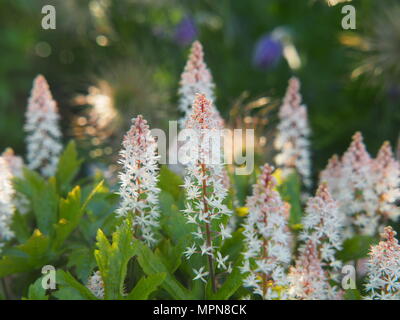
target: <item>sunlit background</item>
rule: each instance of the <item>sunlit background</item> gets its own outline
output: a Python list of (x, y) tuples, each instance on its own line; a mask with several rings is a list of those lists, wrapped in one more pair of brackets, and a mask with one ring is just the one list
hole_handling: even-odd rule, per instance
[[(167, 128), (167, 121), (178, 119), (177, 92), (179, 78), (184, 66), (190, 44), (197, 38), (202, 42), (205, 52), (205, 59), (213, 75), (216, 85), (217, 106), (230, 127), (257, 127), (257, 149), (261, 157), (272, 159), (270, 144), (277, 120), (277, 111), (290, 75), (296, 75), (301, 79), (303, 99), (308, 108), (313, 134), (312, 139), (314, 175), (322, 168), (332, 153), (342, 153), (349, 143), (351, 135), (358, 130), (362, 131), (369, 151), (374, 155), (383, 140), (390, 140), (396, 147), (400, 126), (399, 100), (400, 96), (400, 3), (393, 1), (367, 0), (352, 1), (334, 0), (267, 0), (263, 1), (193, 0), (182, 1), (164, 0), (61, 0), (57, 1), (3, 0), (0, 5), (0, 151), (11, 146), (20, 154), (24, 154), (24, 114), (33, 79), (39, 72), (46, 77), (62, 114), (62, 124), (65, 140), (73, 137), (77, 140), (82, 153), (94, 164), (106, 167), (113, 163), (119, 148), (122, 134), (126, 131), (131, 117), (141, 114), (148, 119), (152, 127)], [(41, 25), (41, 7), (46, 4), (54, 5), (57, 13), (56, 30), (42, 30)], [(349, 3), (356, 8), (357, 30), (343, 30), (341, 8)]]

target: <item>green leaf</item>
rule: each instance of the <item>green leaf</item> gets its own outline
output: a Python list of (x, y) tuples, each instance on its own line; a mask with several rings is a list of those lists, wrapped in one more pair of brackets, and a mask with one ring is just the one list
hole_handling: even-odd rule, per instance
[(254, 175), (235, 175), (237, 174), (233, 175), (234, 188), (238, 202), (242, 207), (244, 205), (246, 201), (246, 197), (251, 193), (251, 185), (254, 181)]
[(12, 223), (11, 228), (14, 232), (16, 239), (21, 243), (26, 242), (29, 238), (31, 234), (29, 229), (28, 224), (26, 217), (26, 215), (22, 215), (19, 211), (15, 211), (12, 218)]
[(58, 298), (65, 299), (79, 299), (80, 296), (82, 299), (93, 300), (98, 300), (88, 288), (79, 282), (69, 273), (62, 270), (57, 270), (57, 283), (61, 289), (63, 289), (62, 293), (55, 294)]
[(131, 224), (127, 221), (125, 221), (112, 236), (112, 243), (110, 243), (102, 231), (99, 228), (97, 236), (97, 250), (95, 250), (95, 257), (103, 279), (105, 288), (105, 299), (119, 299), (123, 298), (124, 283), (127, 271), (127, 265), (130, 259), (135, 255), (136, 247), (133, 240)]
[(173, 197), (169, 194), (165, 192), (161, 192), (159, 196), (160, 205), (160, 209), (163, 214), (161, 215), (160, 222), (162, 229), (173, 242), (175, 244), (182, 243), (183, 247), (187, 247), (188, 245), (192, 243), (192, 236), (191, 232), (195, 232), (195, 228), (192, 224), (188, 224), (186, 218), (176, 205), (175, 205)]
[(81, 206), (81, 190), (79, 186), (76, 186), (68, 195), (66, 199), (61, 199), (59, 209), (59, 219), (57, 223), (54, 227), (56, 233), (55, 238), (52, 243), (55, 250), (61, 247), (62, 244), (65, 240), (70, 234), (79, 224), (80, 220), (83, 215), (88, 204), (91, 200), (96, 192), (102, 187), (103, 182), (100, 182), (92, 191), (87, 198)]
[(50, 239), (46, 236), (42, 234), (39, 230), (35, 230), (33, 234), (26, 243), (22, 244), (11, 250), (9, 250), (7, 255), (0, 260), (0, 278), (11, 274), (24, 272), (40, 268), (50, 262), (54, 257), (52, 253), (49, 249), (50, 245)]
[(302, 216), (301, 195), (301, 181), (297, 173), (290, 174), (278, 188), (283, 200), (289, 202), (290, 206), (291, 204), (289, 223), (292, 225), (301, 223)]
[(59, 300), (87, 300), (79, 291), (74, 288), (68, 287), (62, 287), (56, 291), (52, 293), (52, 296), (58, 299)]
[(196, 299), (191, 292), (181, 285), (168, 271), (167, 267), (162, 263), (161, 259), (154, 254), (149, 248), (140, 242), (136, 240), (137, 246), (138, 261), (140, 265), (144, 272), (148, 275), (153, 275), (161, 273), (166, 273), (166, 277), (164, 281), (161, 286), (168, 292), (173, 299), (183, 300), (188, 299)]
[(226, 300), (230, 298), (242, 285), (243, 283), (243, 279), (245, 275), (240, 272), (239, 266), (240, 260), (238, 260), (232, 271), (226, 279), (222, 286), (221, 287), (215, 294), (211, 294), (208, 299), (215, 300)]
[(63, 152), (59, 160), (56, 173), (56, 179), (58, 188), (61, 192), (65, 192), (66, 190), (70, 189), (70, 185), (72, 181), (78, 172), (80, 168), (82, 161), (78, 157), (75, 141), (71, 140)]
[(58, 199), (54, 180), (45, 181), (40, 175), (33, 171), (24, 168), (24, 175), (25, 179), (15, 179), (15, 186), (16, 190), (26, 195), (30, 201), (32, 205), (33, 212), (35, 216), (37, 226), (42, 233), (49, 235), (52, 230), (52, 226), (56, 223), (57, 219)]
[(180, 265), (182, 261), (181, 257), (182, 257), (183, 250), (181, 245), (173, 246), (170, 241), (169, 239), (162, 241), (159, 245), (157, 249), (156, 247), (155, 254), (160, 258), (171, 274), (172, 274), (177, 270)]
[(165, 279), (166, 277), (166, 273), (157, 273), (159, 274), (154, 274), (147, 277), (142, 277), (139, 281), (129, 294), (125, 299), (130, 300), (147, 300), (149, 295), (155, 291), (162, 283)]
[(29, 286), (28, 293), (28, 299), (31, 300), (48, 300), (49, 298), (46, 294), (46, 290), (43, 288), (42, 283), (42, 277), (41, 277), (34, 282), (34, 283)]
[(92, 271), (96, 266), (96, 261), (92, 250), (88, 248), (82, 247), (80, 248), (74, 248), (70, 254), (69, 253), (67, 267), (71, 268), (75, 267), (75, 272), (78, 278), (83, 282), (87, 282), (88, 279)]
[(166, 167), (168, 166), (162, 165), (159, 174), (159, 179), (158, 186), (160, 189), (165, 191), (171, 194), (177, 202), (182, 191), (182, 189), (181, 185), (183, 185), (183, 182), (180, 176), (179, 176)]
[(346, 290), (344, 294), (344, 299), (347, 300), (361, 300), (362, 297), (361, 296), (360, 292), (356, 289), (348, 289), (350, 290)]
[(232, 237), (228, 239), (225, 240), (221, 250), (224, 256), (229, 254), (229, 259), (232, 261), (236, 261), (236, 259), (240, 258), (243, 248), (243, 242), (244, 238), (243, 233), (239, 231), (235, 231), (232, 235)]
[(358, 235), (344, 241), (343, 248), (338, 254), (338, 258), (344, 262), (355, 260), (363, 258), (366, 258), (370, 249), (371, 245), (377, 244), (379, 240), (375, 237), (368, 236), (364, 235)]
[(81, 210), (81, 191), (79, 186), (76, 186), (68, 195), (66, 199), (60, 199), (59, 206), (59, 218), (58, 222), (54, 225), (55, 231), (55, 238), (52, 244), (55, 250), (61, 246), (64, 241), (77, 225), (83, 213), (83, 210)]

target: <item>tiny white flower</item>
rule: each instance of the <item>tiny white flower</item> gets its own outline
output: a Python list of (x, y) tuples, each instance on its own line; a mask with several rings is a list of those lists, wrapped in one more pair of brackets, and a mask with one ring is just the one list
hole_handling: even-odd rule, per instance
[(224, 257), (222, 255), (218, 250), (216, 259), (217, 265), (217, 267), (221, 269), (227, 269), (226, 264), (227, 260), (229, 257), (228, 255)]
[(196, 251), (196, 246), (194, 243), (191, 247), (187, 247), (185, 252), (184, 253), (184, 254), (188, 260)]
[(193, 280), (197, 280), (199, 279), (204, 282), (206, 283), (207, 282), (205, 278), (209, 273), (208, 271), (204, 272), (204, 267), (200, 267), (200, 269), (199, 270), (193, 269), (193, 270), (195, 274), (195, 278), (194, 276)]

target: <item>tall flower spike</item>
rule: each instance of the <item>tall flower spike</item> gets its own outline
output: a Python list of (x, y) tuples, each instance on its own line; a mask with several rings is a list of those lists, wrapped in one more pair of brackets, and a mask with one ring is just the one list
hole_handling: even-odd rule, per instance
[(62, 148), (61, 141), (61, 132), (59, 126), (59, 115), (56, 103), (53, 99), (46, 79), (42, 75), (38, 75), (35, 79), (29, 100), (26, 115), (26, 122), (24, 128), (27, 133), (27, 152), (28, 168), (35, 170), (40, 170), (41, 174), (46, 177), (54, 175)]
[(377, 232), (379, 217), (377, 214), (377, 208), (378, 200), (374, 188), (374, 177), (371, 158), (367, 151), (363, 142), (363, 138), (360, 132), (356, 132), (348, 150), (342, 155), (342, 179), (343, 179), (341, 191), (337, 198), (340, 208), (347, 216), (347, 230), (346, 235), (351, 236), (354, 231), (358, 231), (362, 234), (373, 235)]
[(90, 276), (87, 284), (87, 288), (99, 299), (104, 299), (104, 283), (102, 279), (100, 271), (95, 271), (92, 276)]
[(286, 217), (289, 210), (289, 206), (283, 202), (279, 194), (275, 189), (277, 184), (275, 179), (272, 174), (273, 168), (266, 163), (263, 168), (257, 184), (253, 185), (253, 195), (247, 198), (246, 206), (250, 209), (244, 225), (245, 246), (244, 257), (244, 264), (240, 270), (248, 276), (244, 280), (244, 286), (251, 288), (254, 294), (259, 295), (264, 299), (285, 298), (287, 293), (277, 289), (287, 286), (287, 278), (284, 270), (290, 261), (290, 253), (289, 236)]
[(0, 156), (0, 251), (5, 242), (13, 238), (14, 234), (10, 228), (12, 217), (14, 213), (14, 208), (12, 200), (14, 195), (14, 191), (11, 180), (12, 176), (11, 170), (8, 164), (4, 158)]
[(321, 261), (318, 256), (317, 250), (314, 242), (310, 240), (300, 250), (300, 255), (296, 263), (295, 267), (291, 267), (289, 273), (288, 277), (290, 285), (289, 288), (289, 297), (291, 298), (305, 300), (326, 300), (330, 299), (330, 286), (327, 277), (327, 273), (323, 270)]
[(312, 241), (317, 249), (317, 253), (319, 258), (326, 268), (323, 268), (329, 272), (330, 278), (337, 281), (338, 271), (340, 270), (342, 263), (336, 259), (335, 254), (342, 248), (343, 240), (343, 230), (344, 216), (339, 212), (337, 203), (333, 199), (328, 191), (327, 185), (324, 183), (319, 186), (315, 196), (311, 198), (307, 201), (306, 213), (303, 220), (304, 229), (300, 235), (300, 240), (302, 240), (306, 243)]
[(371, 247), (371, 250), (369, 254), (368, 271), (368, 280), (366, 286), (367, 291), (371, 294), (366, 298), (372, 299), (387, 300), (400, 300), (400, 247), (396, 238), (395, 239), (396, 232), (389, 226), (384, 229), (384, 233), (380, 236), (385, 240), (376, 245)]
[(209, 160), (216, 156), (218, 159), (220, 150), (214, 150), (212, 146), (212, 139), (220, 139), (220, 131), (214, 117), (210, 101), (207, 100), (204, 95), (198, 94), (193, 104), (192, 114), (186, 123), (186, 129), (190, 129), (194, 141), (190, 141), (188, 153), (189, 155), (184, 182), (184, 186), (187, 196), (186, 208), (182, 211), (187, 215), (188, 222), (197, 225), (197, 232), (193, 232), (196, 240), (192, 247), (187, 248), (185, 254), (188, 259), (193, 253), (201, 253), (201, 255), (207, 257), (208, 263), (208, 272), (203, 272), (204, 267), (194, 272), (198, 275), (194, 279), (203, 279), (206, 275), (210, 277), (214, 292), (216, 289), (216, 284), (215, 269), (231, 271), (231, 263), (227, 262), (228, 256), (223, 257), (216, 247), (215, 243), (229, 237), (225, 231), (225, 227), (221, 222), (217, 227), (217, 221), (225, 215), (231, 216), (231, 212), (224, 203), (227, 193), (221, 174), (224, 166), (220, 163), (214, 163)]
[(399, 162), (395, 160), (389, 141), (385, 141), (379, 151), (377, 157), (374, 161), (373, 165), (375, 174), (375, 191), (379, 200), (378, 206), (379, 204), (378, 212), (382, 215), (383, 219), (390, 219), (394, 221), (397, 221), (400, 215), (400, 208), (395, 203), (396, 200), (400, 198), (400, 166)]
[[(178, 92), (180, 96), (179, 103), (179, 110), (184, 113), (184, 115), (180, 122), (181, 127), (184, 127), (186, 122), (190, 116), (191, 112), (191, 107), (197, 93), (201, 93), (205, 95), (207, 99), (214, 103), (214, 85), (210, 71), (204, 61), (203, 47), (199, 41), (195, 41), (192, 45), (189, 57), (183, 72), (181, 75), (180, 86)], [(223, 128), (224, 122), (215, 106), (211, 106), (212, 113), (219, 124), (220, 128)]]
[(279, 112), (279, 116), (280, 122), (278, 126), (278, 133), (275, 142), (275, 147), (279, 152), (275, 159), (277, 165), (283, 168), (285, 176), (295, 168), (302, 178), (303, 183), (306, 188), (311, 187), (310, 170), (311, 172), (309, 143), (310, 130), (308, 122), (307, 110), (305, 105), (301, 105), (300, 83), (297, 78), (293, 77), (289, 81), (289, 83), (284, 100)]
[(120, 207), (117, 211), (118, 216), (131, 217), (135, 236), (145, 242), (147, 245), (152, 246), (156, 243), (155, 232), (159, 224), (158, 221), (159, 215), (158, 198), (159, 188), (157, 188), (158, 174), (158, 163), (159, 157), (156, 153), (157, 147), (157, 143), (151, 133), (146, 120), (140, 115), (132, 120), (132, 126), (125, 136), (123, 142), (123, 147), (120, 153), (120, 158), (119, 162), (123, 168), (119, 175), (120, 183), (120, 188), (119, 193), (121, 197)]

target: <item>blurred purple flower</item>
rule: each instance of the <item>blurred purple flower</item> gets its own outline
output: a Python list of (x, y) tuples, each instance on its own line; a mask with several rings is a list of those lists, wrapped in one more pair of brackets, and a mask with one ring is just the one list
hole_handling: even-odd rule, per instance
[(174, 35), (174, 40), (180, 45), (184, 46), (190, 44), (196, 39), (197, 35), (197, 29), (195, 23), (193, 19), (189, 17), (184, 17), (181, 21), (176, 27)]
[(396, 84), (392, 84), (388, 86), (387, 92), (388, 98), (394, 102), (398, 101), (400, 97), (400, 86)]
[(279, 61), (282, 55), (283, 48), (281, 42), (274, 38), (269, 34), (262, 37), (257, 43), (254, 50), (253, 59), (253, 64), (257, 67), (264, 69), (267, 69), (276, 65)]

